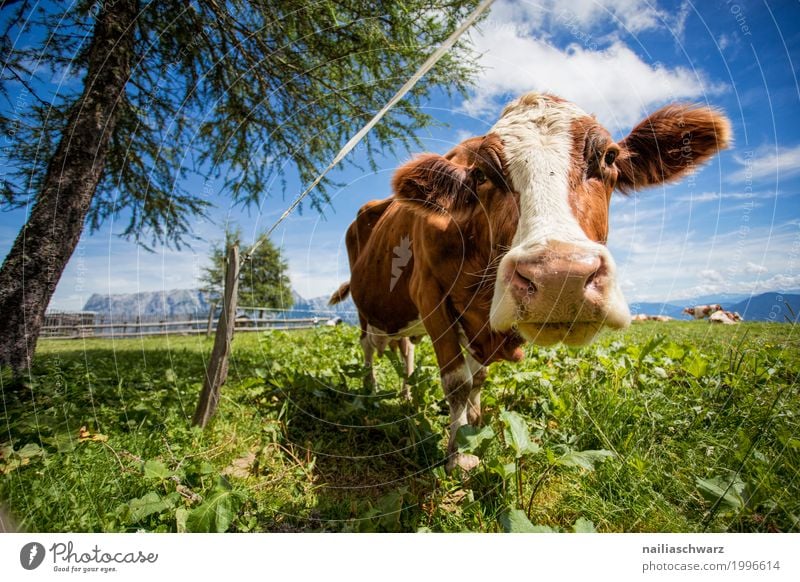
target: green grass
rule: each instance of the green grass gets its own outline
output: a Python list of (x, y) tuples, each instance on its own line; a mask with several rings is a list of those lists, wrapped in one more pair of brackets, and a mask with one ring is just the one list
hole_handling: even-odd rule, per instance
[(21, 391), (13, 392), (9, 374), (2, 374), (3, 401), (0, 410), (0, 497), (22, 529), (33, 531), (459, 531), (547, 530), (648, 531), (800, 531), (800, 396), (798, 388), (800, 353), (796, 326), (748, 323), (734, 326), (674, 322), (637, 324), (624, 333), (605, 334), (592, 346), (578, 350), (530, 347), (523, 363), (493, 365), (484, 392), (485, 429), (462, 434), (464, 448), (479, 451), (483, 462), (473, 474), (446, 476), (442, 467), (447, 414), (429, 339), (419, 345), (411, 405), (400, 400), (396, 361), (384, 358), (379, 362), (380, 393), (364, 392), (357, 330), (348, 328), (237, 336), (228, 380), (218, 414), (205, 431), (189, 427), (212, 341), (196, 337), (41, 342), (32, 374)]

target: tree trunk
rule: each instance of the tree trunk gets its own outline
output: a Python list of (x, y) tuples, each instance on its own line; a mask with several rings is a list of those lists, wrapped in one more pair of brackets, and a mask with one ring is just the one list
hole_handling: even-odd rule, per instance
[(110, 139), (115, 127), (134, 56), (134, 30), (138, 0), (116, 0), (104, 3), (97, 17), (87, 55), (87, 71), (83, 92), (71, 109), (68, 120), (55, 152), (48, 165), (44, 181), (28, 219), (0, 269), (0, 365), (9, 365), (18, 373), (29, 367), (44, 319), (44, 314), (64, 270), (78, 243), (91, 202), (102, 176)]

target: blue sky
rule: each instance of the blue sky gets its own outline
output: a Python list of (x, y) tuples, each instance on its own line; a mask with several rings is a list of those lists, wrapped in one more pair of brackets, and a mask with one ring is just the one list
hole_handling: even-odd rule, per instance
[[(735, 145), (691, 178), (669, 187), (651, 189), (632, 198), (614, 197), (609, 246), (619, 265), (622, 287), (629, 301), (676, 300), (691, 296), (718, 293), (746, 293), (800, 288), (800, 93), (797, 76), (800, 59), (800, 7), (795, 2), (657, 2), (641, 0), (596, 0), (513, 2), (497, 0), (488, 19), (470, 34), (484, 68), (467, 100), (435, 94), (425, 108), (448, 127), (433, 128), (420, 135), (426, 151), (444, 152), (466, 137), (482, 134), (495, 122), (504, 103), (529, 90), (549, 91), (571, 100), (598, 118), (618, 140), (650, 112), (670, 101), (707, 103), (725, 110), (733, 122)], [(217, 195), (211, 221), (196, 221), (194, 231), (201, 239), (185, 250), (158, 248), (152, 254), (118, 237), (124, 225), (108, 221), (99, 232), (83, 238), (56, 291), (51, 308), (79, 309), (92, 293), (118, 293), (195, 287), (211, 242), (221, 238), (226, 220), (241, 225), (246, 240), (274, 222), (304, 185), (290, 178), (285, 195), (278, 184), (257, 211), (231, 207), (223, 195)], [(378, 172), (347, 167), (334, 175), (347, 186), (332, 192), (332, 204), (322, 216), (309, 209), (288, 219), (273, 235), (289, 262), (292, 283), (301, 295), (311, 297), (327, 294), (349, 277), (344, 240), (345, 230), (363, 202), (390, 195), (389, 182), (394, 168), (412, 155), (380, 159)], [(0, 253), (6, 254), (25, 219), (25, 210), (0, 213)], [(361, 159), (357, 150), (350, 159)]]

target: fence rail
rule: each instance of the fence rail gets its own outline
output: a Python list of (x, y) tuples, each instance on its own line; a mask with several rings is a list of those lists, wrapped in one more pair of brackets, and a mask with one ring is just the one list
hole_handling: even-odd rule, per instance
[[(87, 323), (85, 318), (79, 322), (71, 322), (46, 325), (42, 328), (41, 339), (75, 339), (95, 337), (100, 338), (126, 338), (151, 336), (212, 334), (216, 328), (216, 319), (210, 327), (207, 319), (191, 319), (180, 321), (171, 321), (129, 322), (125, 321), (106, 323)], [(258, 318), (236, 317), (234, 332), (248, 332), (308, 329), (327, 324), (332, 320), (325, 317), (290, 318)]]

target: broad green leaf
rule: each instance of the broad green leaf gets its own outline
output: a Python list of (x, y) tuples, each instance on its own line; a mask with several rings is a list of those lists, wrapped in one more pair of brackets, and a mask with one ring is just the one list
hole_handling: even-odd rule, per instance
[(582, 517), (579, 517), (573, 526), (573, 532), (578, 533), (597, 533), (593, 522)]
[(170, 507), (169, 503), (163, 499), (155, 492), (150, 492), (140, 498), (133, 499), (128, 502), (128, 521), (131, 523), (137, 523), (146, 517), (151, 515), (160, 513)]
[(144, 462), (143, 468), (144, 476), (147, 479), (167, 480), (173, 473), (167, 468), (165, 464), (160, 461), (152, 460), (148, 460)]
[(527, 454), (535, 453), (539, 451), (539, 446), (530, 441), (529, 432), (526, 421), (522, 416), (515, 412), (509, 411), (504, 411), (499, 415), (504, 425), (504, 436), (507, 445), (511, 446), (515, 453), (515, 457), (519, 458)]
[(669, 342), (664, 348), (664, 352), (667, 357), (673, 360), (679, 360), (683, 358), (686, 352), (682, 347), (677, 344), (673, 342)]
[(33, 457), (40, 456), (43, 454), (43, 451), (39, 445), (35, 443), (28, 443), (14, 453), (22, 459), (29, 459)]
[(488, 444), (495, 437), (495, 433), (491, 426), (487, 426), (480, 428), (469, 425), (464, 425), (458, 429), (456, 437), (459, 452), (476, 453), (479, 457)]
[(179, 533), (183, 533), (187, 532), (186, 524), (189, 513), (190, 513), (188, 509), (184, 507), (180, 507), (175, 511), (176, 525), (176, 531)]
[(685, 366), (686, 371), (696, 378), (700, 378), (705, 375), (708, 367), (708, 363), (707, 360), (697, 353)]
[(192, 532), (204, 532), (221, 533), (227, 530), (242, 504), (243, 500), (242, 493), (218, 487), (213, 492), (202, 504), (191, 511), (186, 520), (186, 530)]
[(45, 439), (45, 442), (55, 447), (58, 453), (72, 452), (76, 448), (78, 440), (71, 434), (66, 432), (60, 432), (51, 438)]
[(500, 523), (506, 533), (552, 533), (556, 531), (547, 526), (535, 525), (530, 521), (524, 511), (513, 508), (509, 508), (500, 515), (499, 520)]
[(652, 338), (642, 347), (640, 352), (638, 356), (638, 361), (640, 365), (644, 358), (648, 355), (665, 340), (665, 335), (657, 334)]
[(565, 466), (580, 467), (589, 471), (593, 471), (597, 462), (601, 462), (607, 458), (613, 457), (613, 452), (606, 450), (586, 450), (584, 451), (572, 451), (561, 457), (556, 461), (560, 464)]
[(696, 482), (697, 486), (703, 496), (709, 503), (714, 504), (719, 500), (722, 505), (735, 510), (742, 509), (745, 505), (742, 495), (746, 484), (738, 478), (732, 481), (728, 479), (717, 477), (713, 477), (705, 479), (697, 477)]
[(504, 480), (514, 474), (516, 470), (516, 466), (514, 462), (504, 464), (496, 458), (492, 458), (485, 463), (488, 470), (498, 475)]
[(4, 461), (0, 466), (0, 474), (7, 474), (21, 467), (28, 465), (34, 457), (43, 456), (44, 452), (38, 444), (32, 443), (28, 443), (15, 452), (12, 446), (3, 447), (0, 457)]
[(377, 511), (377, 523), (382, 531), (393, 532), (400, 531), (401, 527), (400, 519), (405, 497), (408, 492), (407, 488), (402, 487), (388, 493), (380, 498), (377, 502), (375, 508)]

